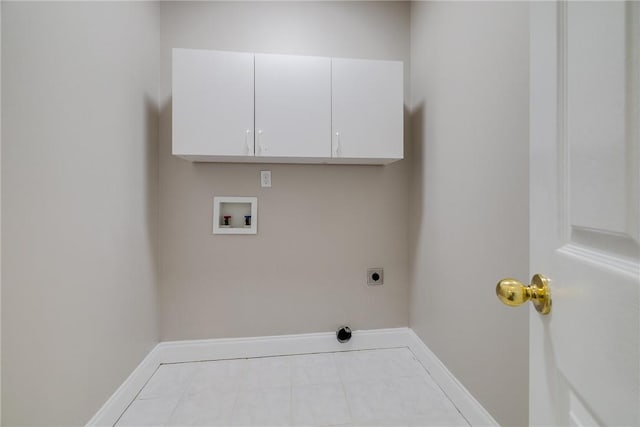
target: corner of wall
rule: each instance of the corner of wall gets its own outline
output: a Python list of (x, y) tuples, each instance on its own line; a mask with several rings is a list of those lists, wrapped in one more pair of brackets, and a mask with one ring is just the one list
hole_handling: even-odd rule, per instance
[[(509, 200), (528, 213), (528, 7), (527, 3), (411, 2), (411, 107), (413, 163), (410, 199), (410, 326), (446, 366), (503, 425), (523, 425), (527, 423), (528, 379), (527, 313), (504, 310), (495, 300), (493, 285), (503, 274), (528, 275), (528, 223), (522, 216), (505, 219), (498, 209), (502, 201)], [(507, 341), (503, 335), (485, 332), (496, 330), (506, 323), (520, 334)], [(512, 165), (511, 170), (493, 174), (495, 163)], [(515, 374), (505, 378), (504, 367)], [(474, 299), (461, 299), (459, 295), (474, 295)], [(510, 242), (521, 242), (516, 249)]]

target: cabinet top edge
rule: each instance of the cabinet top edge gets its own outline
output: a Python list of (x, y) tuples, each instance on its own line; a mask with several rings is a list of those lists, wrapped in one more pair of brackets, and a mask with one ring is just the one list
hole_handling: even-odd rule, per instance
[(172, 47), (172, 53), (179, 51), (190, 51), (213, 52), (232, 54), (242, 54), (257, 55), (278, 56), (300, 57), (317, 58), (328, 58), (334, 60), (348, 60), (367, 61), (384, 62), (404, 64), (404, 60), (392, 59), (370, 58), (362, 58), (346, 57), (332, 56), (312, 55), (296, 54), (264, 52), (242, 51), (235, 51), (219, 49), (191, 48)]

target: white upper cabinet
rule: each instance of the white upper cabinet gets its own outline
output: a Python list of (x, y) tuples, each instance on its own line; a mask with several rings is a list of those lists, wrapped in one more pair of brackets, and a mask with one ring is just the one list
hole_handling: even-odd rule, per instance
[(172, 89), (173, 129), (173, 154), (196, 160), (206, 156), (221, 156), (223, 161), (225, 156), (254, 156), (254, 138), (253, 134), (254, 120), (254, 54), (243, 53), (187, 49), (173, 49)]
[(334, 158), (353, 159), (403, 159), (403, 63), (396, 61), (386, 61), (332, 58), (332, 154)]
[(192, 161), (312, 163), (386, 164), (403, 158), (403, 62), (229, 52), (185, 49), (173, 49), (173, 154)]
[(255, 54), (255, 106), (256, 156), (271, 157), (331, 158), (330, 142), (331, 122), (331, 59), (319, 57)]

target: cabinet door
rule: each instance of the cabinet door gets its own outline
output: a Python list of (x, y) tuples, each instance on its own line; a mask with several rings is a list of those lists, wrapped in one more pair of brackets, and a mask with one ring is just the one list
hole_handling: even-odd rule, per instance
[(331, 158), (331, 59), (318, 57), (255, 54), (255, 109), (256, 155), (263, 157), (315, 157)]
[(332, 63), (332, 157), (337, 158), (376, 158), (403, 159), (403, 62), (333, 58)]
[(188, 156), (253, 156), (254, 150), (253, 124), (254, 118), (254, 61), (253, 54), (189, 49), (173, 49), (173, 80), (172, 93), (173, 123), (173, 154)]

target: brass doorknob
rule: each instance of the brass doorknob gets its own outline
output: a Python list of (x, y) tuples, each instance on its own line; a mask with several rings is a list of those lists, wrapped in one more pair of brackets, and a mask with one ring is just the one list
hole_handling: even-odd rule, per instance
[(542, 314), (548, 314), (551, 309), (551, 296), (549, 286), (549, 279), (540, 274), (535, 274), (531, 280), (532, 284), (528, 286), (515, 279), (509, 278), (504, 279), (499, 282), (496, 287), (496, 294), (503, 303), (510, 306), (518, 306), (530, 300), (538, 312)]

